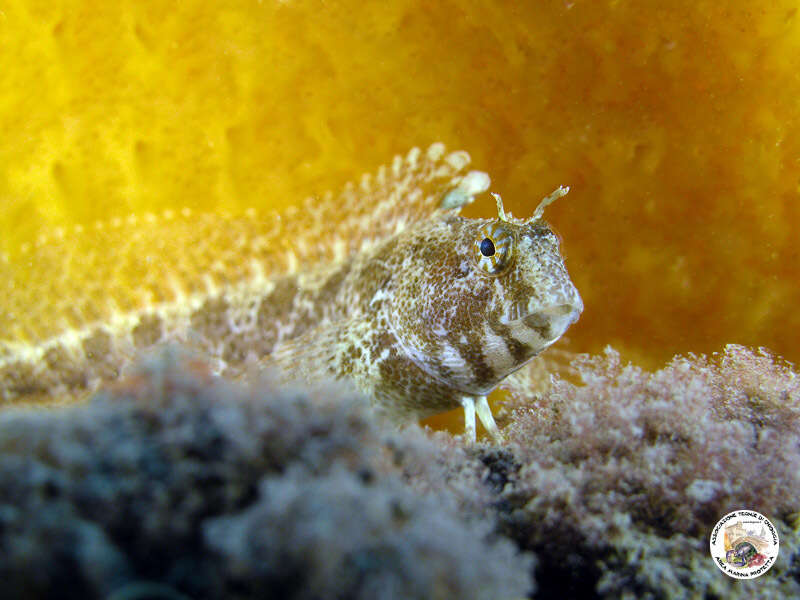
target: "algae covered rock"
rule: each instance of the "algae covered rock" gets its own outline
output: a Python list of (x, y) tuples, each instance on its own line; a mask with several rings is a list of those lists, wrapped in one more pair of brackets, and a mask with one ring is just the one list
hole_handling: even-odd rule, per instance
[(406, 481), (413, 474), (435, 482), (438, 461), (450, 460), (461, 452), (433, 444), (416, 429), (398, 433), (379, 422), (358, 398), (335, 388), (313, 392), (271, 389), (267, 384), (245, 386), (210, 378), (188, 361), (159, 357), (116, 390), (100, 394), (85, 405), (47, 411), (7, 411), (0, 415), (0, 573), (4, 598), (142, 598), (146, 597), (233, 598), (452, 598), (521, 598), (531, 589), (530, 556), (521, 555), (510, 541), (492, 535), (491, 521), (481, 520), (461, 489), (478, 486), (477, 465), (449, 471), (462, 484), (445, 485), (442, 468), (439, 486), (413, 486)]
[[(468, 446), (444, 433), (424, 433), (415, 426), (399, 431), (380, 420), (353, 393), (333, 385), (322, 390), (279, 388), (256, 376), (257, 383), (232, 382), (210, 376), (202, 365), (172, 353), (153, 358), (121, 385), (79, 406), (41, 410), (10, 408), (0, 414), (0, 578), (5, 598), (499, 598), (704, 598), (793, 597), (800, 594), (800, 537), (797, 526), (800, 492), (800, 385), (794, 368), (761, 351), (730, 345), (721, 355), (679, 357), (655, 373), (622, 363), (614, 351), (574, 362), (579, 382), (556, 378), (549, 390), (538, 394), (516, 387), (514, 405), (505, 418), (506, 443)], [(742, 506), (763, 513), (777, 526), (781, 549), (774, 567), (754, 581), (734, 581), (717, 569), (708, 551), (709, 534), (719, 517)]]
[[(726, 598), (795, 597), (800, 593), (800, 538), (797, 519), (800, 508), (800, 380), (793, 368), (767, 353), (729, 344), (722, 353), (711, 357), (677, 357), (655, 373), (622, 362), (618, 353), (609, 348), (602, 356), (584, 357), (574, 362), (579, 385), (558, 378), (549, 391), (538, 396), (516, 389), (517, 405), (505, 430), (510, 443), (506, 449), (488, 448), (480, 455), (497, 482), (495, 504), (503, 532), (540, 558), (537, 574), (541, 597), (554, 597), (569, 589), (574, 597)], [(709, 553), (709, 537), (716, 522), (730, 511), (744, 508), (758, 511), (774, 522), (782, 541), (775, 567), (757, 579), (746, 581), (730, 579), (716, 568)]]

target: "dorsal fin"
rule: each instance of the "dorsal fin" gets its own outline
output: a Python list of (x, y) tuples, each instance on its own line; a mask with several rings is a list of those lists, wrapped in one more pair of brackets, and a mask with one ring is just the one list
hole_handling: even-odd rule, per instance
[(446, 153), (443, 144), (434, 144), (425, 152), (415, 149), (362, 179), (359, 185), (348, 184), (340, 194), (307, 199), (301, 208), (292, 207), (280, 214), (262, 215), (253, 210), (238, 215), (196, 214), (189, 210), (143, 215), (51, 232), (12, 258), (0, 257), (0, 363), (58, 336), (99, 323), (112, 323), (125, 315), (168, 303), (199, 302), (230, 285), (246, 281), (255, 286), (282, 273), (312, 270), (316, 265), (335, 262), (443, 210), (454, 211), (488, 187), (488, 175), (465, 171), (470, 159), (466, 152)]

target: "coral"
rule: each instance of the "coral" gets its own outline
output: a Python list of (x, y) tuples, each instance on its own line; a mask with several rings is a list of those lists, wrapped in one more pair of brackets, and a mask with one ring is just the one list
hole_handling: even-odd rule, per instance
[[(485, 450), (481, 457), (500, 481), (496, 503), (506, 533), (540, 557), (542, 595), (553, 592), (554, 583), (576, 585), (575, 594), (642, 597), (726, 596), (736, 593), (800, 593), (800, 578), (788, 576), (791, 560), (800, 560), (800, 540), (788, 523), (800, 507), (800, 380), (790, 366), (780, 363), (767, 353), (730, 345), (719, 357), (677, 357), (665, 368), (653, 373), (621, 363), (619, 354), (609, 348), (602, 357), (585, 357), (575, 363), (582, 386), (557, 378), (548, 394), (531, 399), (516, 391), (517, 405), (506, 432), (511, 446), (500, 454), (496, 449)], [(783, 537), (781, 553), (773, 571), (756, 581), (734, 583), (714, 568), (708, 558), (708, 536), (716, 520), (733, 509), (749, 507), (776, 521)]]
[[(152, 360), (123, 386), (99, 395), (85, 405), (42, 411), (5, 410), (0, 416), (0, 573), (4, 598), (143, 598), (156, 593), (195, 598), (315, 598), (336, 596), (354, 598), (517, 598), (531, 590), (531, 557), (519, 555), (510, 541), (491, 535), (491, 521), (479, 519), (477, 487), (479, 466), (454, 444), (436, 444), (414, 428), (401, 432), (388, 428), (348, 391), (333, 387), (307, 392), (271, 389), (265, 381), (251, 387), (211, 378), (199, 362), (170, 355)], [(453, 479), (454, 485), (407, 485), (411, 476), (431, 482)]]

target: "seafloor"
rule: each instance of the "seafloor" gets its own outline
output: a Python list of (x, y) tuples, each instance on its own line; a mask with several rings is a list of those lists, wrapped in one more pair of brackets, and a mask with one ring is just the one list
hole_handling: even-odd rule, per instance
[[(766, 347), (796, 363), (800, 360), (800, 311), (786, 309), (800, 304), (797, 232), (800, 227), (800, 14), (796, 0), (706, 2), (695, 0), (669, 0), (657, 3), (616, 0), (458, 0), (396, 0), (366, 4), (351, 0), (185, 0), (181, 2), (96, 0), (6, 0), (0, 4), (0, 248), (13, 258), (43, 232), (167, 210), (241, 214), (246, 208), (281, 209), (370, 173), (399, 153), (436, 142), (471, 153), (474, 168), (488, 172), (507, 209), (520, 218), (531, 214), (541, 198), (560, 185), (571, 186), (570, 196), (548, 208), (547, 218), (563, 237), (568, 269), (588, 308), (570, 335), (570, 351), (598, 353), (607, 343), (638, 363), (656, 369), (676, 353), (716, 351), (729, 342)], [(493, 216), (495, 203), (486, 195), (466, 212), (469, 217)], [(47, 282), (32, 271), (18, 283), (48, 294)]]
[[(800, 264), (796, 234), (800, 223), (800, 15), (795, 0), (637, 3), (614, 0), (320, 2), (313, 0), (66, 1), (8, 0), (0, 5), (0, 263), (12, 264), (46, 232), (92, 231), (92, 223), (189, 208), (199, 214), (279, 209), (334, 189), (415, 146), (437, 142), (468, 151), (516, 216), (529, 215), (541, 197), (562, 184), (571, 186), (570, 196), (548, 210), (587, 310), (560, 349), (599, 354), (607, 343), (650, 371), (621, 366), (614, 352), (583, 362), (575, 379), (559, 380), (545, 393), (519, 383), (502, 421), (508, 442), (467, 448), (447, 434), (388, 427), (348, 391), (276, 389), (268, 380), (216, 381), (188, 360), (165, 356), (142, 366), (141, 375), (78, 406), (36, 411), (13, 406), (0, 412), (0, 596), (4, 598), (376, 598), (519, 598), (523, 597), (784, 598), (800, 596), (797, 371), (757, 351), (734, 346), (711, 358), (668, 359), (676, 353), (711, 353), (729, 342), (766, 347), (796, 363), (800, 358)], [(743, 506), (763, 512), (779, 527), (782, 547), (775, 567), (755, 581), (731, 581), (713, 566), (707, 548), (708, 531), (721, 515)], [(52, 299), (52, 281), (24, 265), (18, 279), (0, 286), (0, 322), (15, 328), (8, 299), (24, 288), (46, 306)], [(469, 217), (493, 215), (493, 202), (483, 197), (465, 211)]]
[[(797, 527), (800, 490), (800, 382), (795, 371), (765, 353), (730, 345), (719, 356), (678, 358), (654, 374), (621, 363), (615, 351), (574, 362), (578, 383), (557, 379), (545, 394), (529, 394), (519, 382), (504, 418), (506, 443), (465, 447), (458, 438), (410, 427), (400, 430), (380, 420), (356, 395), (338, 386), (310, 389), (278, 388), (262, 376), (247, 384), (213, 378), (201, 363), (175, 349), (148, 360), (123, 383), (81, 405), (51, 409), (5, 409), (0, 415), (0, 577), (3, 598), (104, 598), (108, 599), (257, 598), (460, 598), (787, 598), (800, 596), (800, 538)], [(774, 567), (755, 581), (733, 581), (716, 568), (707, 549), (710, 530), (721, 516), (739, 507), (757, 510), (772, 520), (780, 534), (780, 553)]]

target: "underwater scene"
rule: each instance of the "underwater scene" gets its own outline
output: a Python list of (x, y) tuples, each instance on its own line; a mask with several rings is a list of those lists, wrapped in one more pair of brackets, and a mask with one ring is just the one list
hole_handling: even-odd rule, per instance
[(303, 599), (800, 598), (800, 268), (800, 18), (796, 3), (561, 1), (514, 2), (238, 0), (113, 2), (6, 0), (0, 3), (0, 598), (202, 599), (292, 598)]

